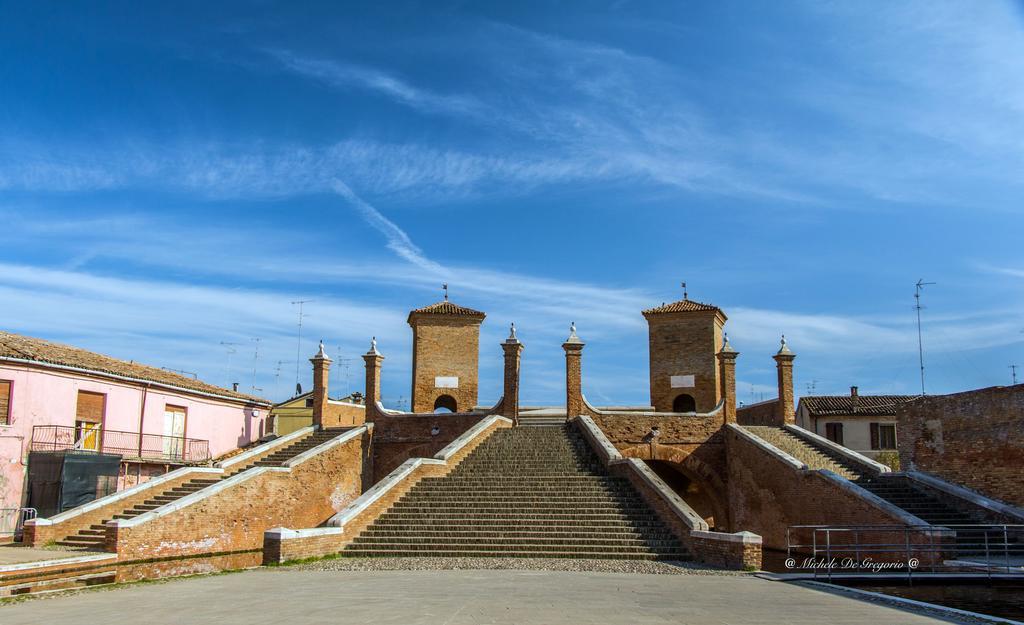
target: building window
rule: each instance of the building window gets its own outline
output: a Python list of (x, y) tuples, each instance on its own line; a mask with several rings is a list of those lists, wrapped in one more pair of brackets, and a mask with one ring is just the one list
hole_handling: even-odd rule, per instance
[(306, 408), (310, 408), (314, 407), (314, 402), (313, 398), (307, 398), (305, 401), (305, 406)]
[(826, 423), (826, 438), (831, 441), (842, 446), (844, 444), (843, 431), (843, 423)]
[(11, 413), (10, 400), (12, 383), (8, 380), (0, 380), (0, 425), (9, 425), (11, 422)]
[(892, 424), (870, 423), (871, 447), (872, 450), (893, 450), (897, 449), (896, 436), (896, 425)]
[(75, 427), (75, 448), (84, 450), (99, 451), (101, 444), (101, 431), (105, 407), (105, 394), (83, 391), (79, 391), (77, 397)]

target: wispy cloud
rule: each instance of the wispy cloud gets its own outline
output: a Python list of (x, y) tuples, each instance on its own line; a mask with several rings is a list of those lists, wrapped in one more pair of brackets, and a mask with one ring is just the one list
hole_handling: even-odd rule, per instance
[(325, 83), (333, 87), (346, 89), (362, 88), (377, 92), (419, 110), (461, 115), (478, 115), (482, 113), (483, 107), (474, 97), (462, 95), (443, 95), (427, 89), (416, 87), (392, 74), (376, 69), (340, 61), (305, 57), (288, 50), (275, 49), (266, 51), (289, 70)]

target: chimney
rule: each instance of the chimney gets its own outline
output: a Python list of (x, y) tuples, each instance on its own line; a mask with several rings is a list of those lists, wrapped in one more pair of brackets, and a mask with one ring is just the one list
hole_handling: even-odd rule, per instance
[(858, 386), (851, 386), (850, 389), (851, 400), (852, 408), (853, 412), (856, 412), (859, 402)]
[(313, 366), (313, 424), (318, 427), (322, 427), (328, 401), (329, 373), (331, 361), (325, 352), (322, 340), (317, 353), (310, 360)]
[(232, 390), (235, 392), (237, 392), (239, 383), (237, 382), (233, 382), (232, 385)]

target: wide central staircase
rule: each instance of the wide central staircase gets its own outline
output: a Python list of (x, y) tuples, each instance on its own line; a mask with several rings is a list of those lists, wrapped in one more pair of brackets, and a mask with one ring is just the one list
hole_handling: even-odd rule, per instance
[(162, 507), (250, 469), (258, 467), (273, 467), (280, 466), (302, 453), (344, 433), (348, 428), (335, 428), (315, 431), (267, 455), (248, 463), (241, 463), (221, 476), (212, 478), (199, 478), (193, 479), (177, 487), (166, 490), (141, 503), (126, 509), (108, 519), (104, 519), (99, 523), (91, 525), (55, 543), (62, 546), (92, 549), (103, 549), (105, 540), (106, 530), (105, 523), (115, 519), (128, 519)]
[(608, 476), (598, 459), (574, 428), (562, 424), (512, 428), (496, 431), (445, 477), (424, 478), (348, 545), (343, 553), (347, 556), (498, 557), (579, 558), (664, 560), (690, 560), (689, 554), (624, 479)]

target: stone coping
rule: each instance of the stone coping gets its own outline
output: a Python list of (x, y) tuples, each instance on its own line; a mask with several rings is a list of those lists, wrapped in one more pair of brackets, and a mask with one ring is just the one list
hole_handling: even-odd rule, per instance
[(281, 445), (295, 440), (311, 433), (315, 431), (316, 427), (311, 425), (297, 430), (286, 435), (278, 437), (272, 440), (218, 463), (216, 466), (220, 468), (226, 468), (234, 465), (270, 450)]
[(785, 424), (784, 429), (797, 437), (822, 446), (865, 469), (875, 474), (890, 473), (892, 469), (887, 466), (844, 446), (838, 444), (816, 433), (792, 424)]
[(931, 524), (885, 500), (844, 477), (826, 469), (821, 469), (813, 471), (832, 483), (839, 488), (867, 502), (889, 514), (897, 518), (906, 525), (929, 526)]
[(96, 510), (109, 504), (132, 496), (146, 490), (157, 487), (165, 483), (192, 473), (203, 474), (220, 474), (224, 471), (219, 468), (191, 467), (183, 467), (123, 490), (71, 509), (49, 518), (37, 518), (26, 521), (26, 525), (30, 524), (40, 526), (57, 524), (74, 518), (80, 515)]
[(425, 416), (446, 417), (455, 415), (462, 416), (481, 416), (496, 415), (498, 410), (502, 407), (504, 400), (504, 395), (495, 405), (489, 408), (485, 408), (473, 407), (473, 409), (467, 412), (451, 413), (444, 413), (426, 412), (422, 413), (408, 412), (385, 408), (380, 400), (375, 402), (375, 408), (382, 414), (389, 416), (397, 416), (420, 417)]
[(799, 460), (776, 447), (763, 439), (748, 431), (743, 427), (734, 423), (730, 423), (725, 426), (741, 437), (745, 439), (781, 461), (789, 465), (796, 470), (809, 470), (808, 466)]
[(335, 405), (339, 405), (360, 408), (365, 410), (366, 406), (365, 404), (360, 404), (331, 399), (328, 399), (328, 404)]
[[(181, 498), (154, 510), (149, 511), (130, 519), (119, 519), (111, 521), (108, 525), (130, 528), (172, 513), (197, 503), (216, 494), (259, 476), (268, 473), (290, 473), (291, 468), (328, 449), (349, 441), (368, 432), (370, 428), (364, 425), (348, 431), (289, 460), (283, 467), (259, 467), (247, 470)], [(222, 472), (224, 469), (214, 469)]]
[(76, 556), (46, 560), (38, 560), (6, 565), (0, 565), (0, 574), (58, 566), (87, 563), (96, 561), (115, 560), (119, 557), (116, 553), (92, 553), (94, 554)]
[(693, 530), (690, 535), (697, 538), (747, 544), (760, 545), (764, 542), (760, 535), (748, 531), (744, 531), (733, 533), (729, 533), (699, 530)]
[(513, 423), (510, 419), (498, 415), (494, 415), (484, 419), (471, 427), (433, 456), (434, 459), (447, 461), (483, 432), (489, 428), (496, 424), (511, 427)]
[(978, 492), (942, 479), (933, 475), (913, 470), (902, 473), (898, 473), (893, 475), (903, 475), (909, 479), (920, 483), (926, 486), (958, 498), (966, 500), (973, 504), (990, 511), (1017, 519), (1024, 524), (1024, 509), (1013, 506), (990, 498)]
[(644, 462), (635, 458), (624, 458), (618, 450), (608, 439), (604, 433), (589, 416), (582, 416), (577, 418), (585, 436), (601, 457), (606, 466), (624, 465), (639, 476), (643, 481), (657, 493), (690, 530), (700, 530), (705, 531), (709, 529), (708, 524)]
[(657, 412), (653, 410), (616, 410), (600, 409), (594, 406), (581, 394), (582, 401), (585, 407), (598, 415), (605, 416), (614, 416), (618, 415), (629, 416), (680, 417), (704, 417), (717, 416), (722, 412), (725, 403), (724, 399), (719, 401), (715, 408), (710, 411), (705, 413), (693, 412)]

